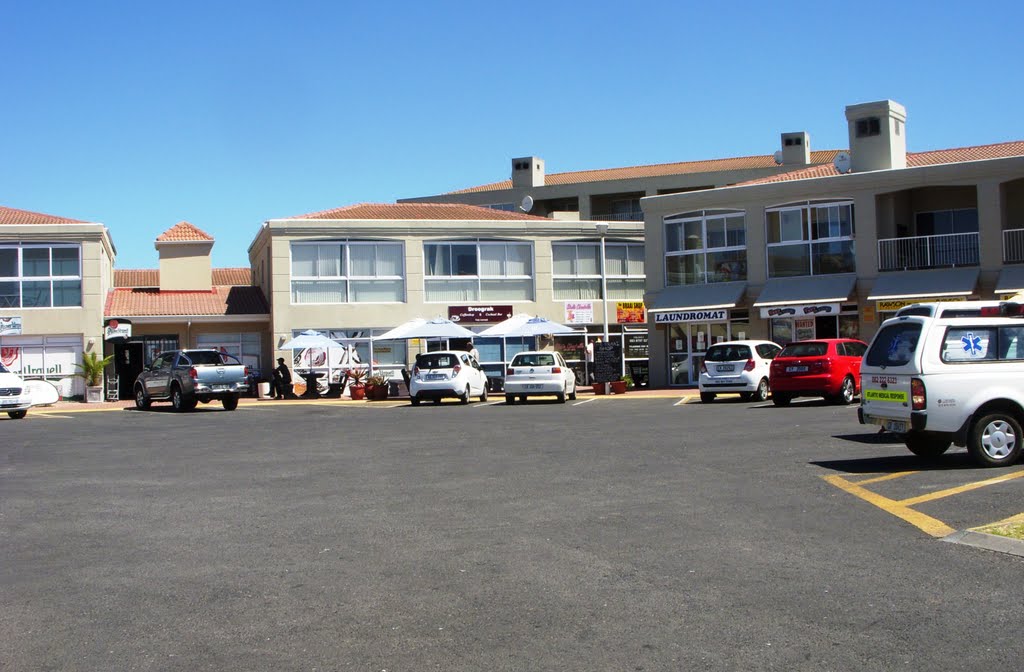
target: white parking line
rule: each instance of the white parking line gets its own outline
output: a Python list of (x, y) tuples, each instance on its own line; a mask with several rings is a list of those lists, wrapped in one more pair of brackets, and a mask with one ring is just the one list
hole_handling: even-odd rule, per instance
[(497, 401), (479, 402), (473, 406), (479, 408), (493, 406), (499, 404), (503, 404), (506, 402), (502, 399), (503, 400)]
[(688, 397), (683, 397), (672, 406), (677, 406), (686, 404), (688, 400)]
[(592, 397), (594, 398), (587, 399), (574, 403), (573, 406), (577, 406), (595, 401), (596, 401), (596, 397)]

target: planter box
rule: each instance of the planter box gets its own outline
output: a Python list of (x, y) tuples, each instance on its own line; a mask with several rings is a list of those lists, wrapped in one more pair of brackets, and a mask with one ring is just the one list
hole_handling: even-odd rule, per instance
[(88, 403), (98, 403), (103, 402), (103, 385), (98, 386), (86, 386), (86, 390), (85, 401)]
[(626, 394), (627, 385), (625, 381), (615, 381), (610, 383), (611, 389), (612, 394)]
[(353, 400), (363, 400), (365, 397), (365, 386), (360, 384), (358, 385), (350, 385), (349, 390), (350, 398)]
[(388, 385), (365, 385), (365, 396), (367, 400), (374, 401), (380, 401), (388, 399)]
[(596, 395), (604, 395), (605, 393), (606, 383), (595, 383), (593, 386), (593, 393)]

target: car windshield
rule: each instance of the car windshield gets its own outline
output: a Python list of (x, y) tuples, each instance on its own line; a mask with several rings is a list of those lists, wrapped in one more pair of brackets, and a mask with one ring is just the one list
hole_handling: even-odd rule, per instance
[(752, 358), (750, 346), (742, 345), (733, 345), (719, 344), (711, 347), (707, 352), (705, 357), (705, 361), (720, 362), (744, 360)]
[(917, 346), (921, 331), (921, 324), (914, 322), (903, 322), (886, 326), (878, 333), (866, 355), (865, 362), (868, 366), (876, 366), (880, 367), (905, 365), (911, 361)]
[(511, 366), (555, 366), (554, 356), (549, 354), (520, 354), (515, 357)]
[(455, 355), (448, 353), (429, 353), (420, 355), (417, 359), (417, 366), (422, 369), (445, 369), (454, 368), (457, 363)]
[(221, 353), (214, 351), (196, 351), (182, 354), (194, 365), (233, 365), (239, 363), (237, 359), (226, 353)]
[(823, 356), (827, 354), (828, 350), (828, 344), (824, 342), (799, 342), (787, 345), (779, 355), (779, 357), (800, 357)]

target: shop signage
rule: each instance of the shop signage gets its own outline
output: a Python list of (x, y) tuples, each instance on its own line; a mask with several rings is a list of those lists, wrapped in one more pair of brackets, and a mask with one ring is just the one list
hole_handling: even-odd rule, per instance
[(513, 305), (491, 305), (489, 306), (448, 306), (448, 319), (453, 322), (474, 324), (487, 323), (498, 323), (513, 317)]
[(594, 382), (601, 383), (618, 381), (621, 377), (622, 365), (622, 351), (620, 343), (608, 342), (594, 343)]
[(6, 317), (0, 317), (0, 336), (5, 336), (22, 335), (22, 316), (8, 316)]
[(714, 309), (712, 310), (699, 310), (655, 313), (655, 323), (711, 322), (728, 321), (728, 309)]
[(965, 300), (965, 297), (930, 297), (926, 298), (906, 299), (884, 300), (878, 300), (876, 303), (876, 308), (878, 312), (894, 312), (906, 306), (917, 303), (928, 302), (953, 302)]
[(590, 324), (594, 322), (594, 302), (590, 301), (570, 301), (565, 303), (565, 324)]
[(131, 323), (121, 320), (111, 319), (107, 321), (104, 330), (104, 340), (108, 341), (116, 339), (125, 339), (130, 338), (132, 334)]
[(822, 304), (808, 304), (766, 307), (762, 307), (760, 312), (763, 319), (802, 317), (811, 317), (831, 315), (838, 315), (840, 312), (840, 303), (824, 303)]
[(620, 324), (635, 323), (646, 323), (645, 307), (643, 301), (635, 302), (616, 302), (616, 322)]

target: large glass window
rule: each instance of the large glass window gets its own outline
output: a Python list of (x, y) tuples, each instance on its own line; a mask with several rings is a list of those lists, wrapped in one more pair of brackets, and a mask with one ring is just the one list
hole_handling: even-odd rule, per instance
[(425, 301), (432, 302), (475, 301), (533, 301), (534, 283), (533, 278), (533, 252), (531, 244), (525, 243), (472, 241), (424, 243), (425, 266)]
[[(601, 276), (600, 243), (554, 243), (552, 247), (554, 299), (561, 300), (601, 299)], [(605, 243), (606, 282), (609, 299), (638, 300), (642, 298), (645, 284), (644, 245), (637, 243)]]
[(79, 245), (22, 244), (0, 244), (0, 308), (20, 308), (77, 307), (82, 306), (81, 249)]
[(399, 243), (349, 241), (326, 241), (315, 243), (292, 243), (291, 291), (293, 303), (392, 303), (405, 301), (403, 244)]
[(807, 202), (766, 210), (767, 263), (769, 277), (784, 277), (855, 272), (853, 204), (849, 202), (819, 203)]
[(745, 216), (743, 212), (721, 211), (701, 211), (665, 218), (666, 261), (666, 285), (684, 285), (747, 280), (745, 228)]

